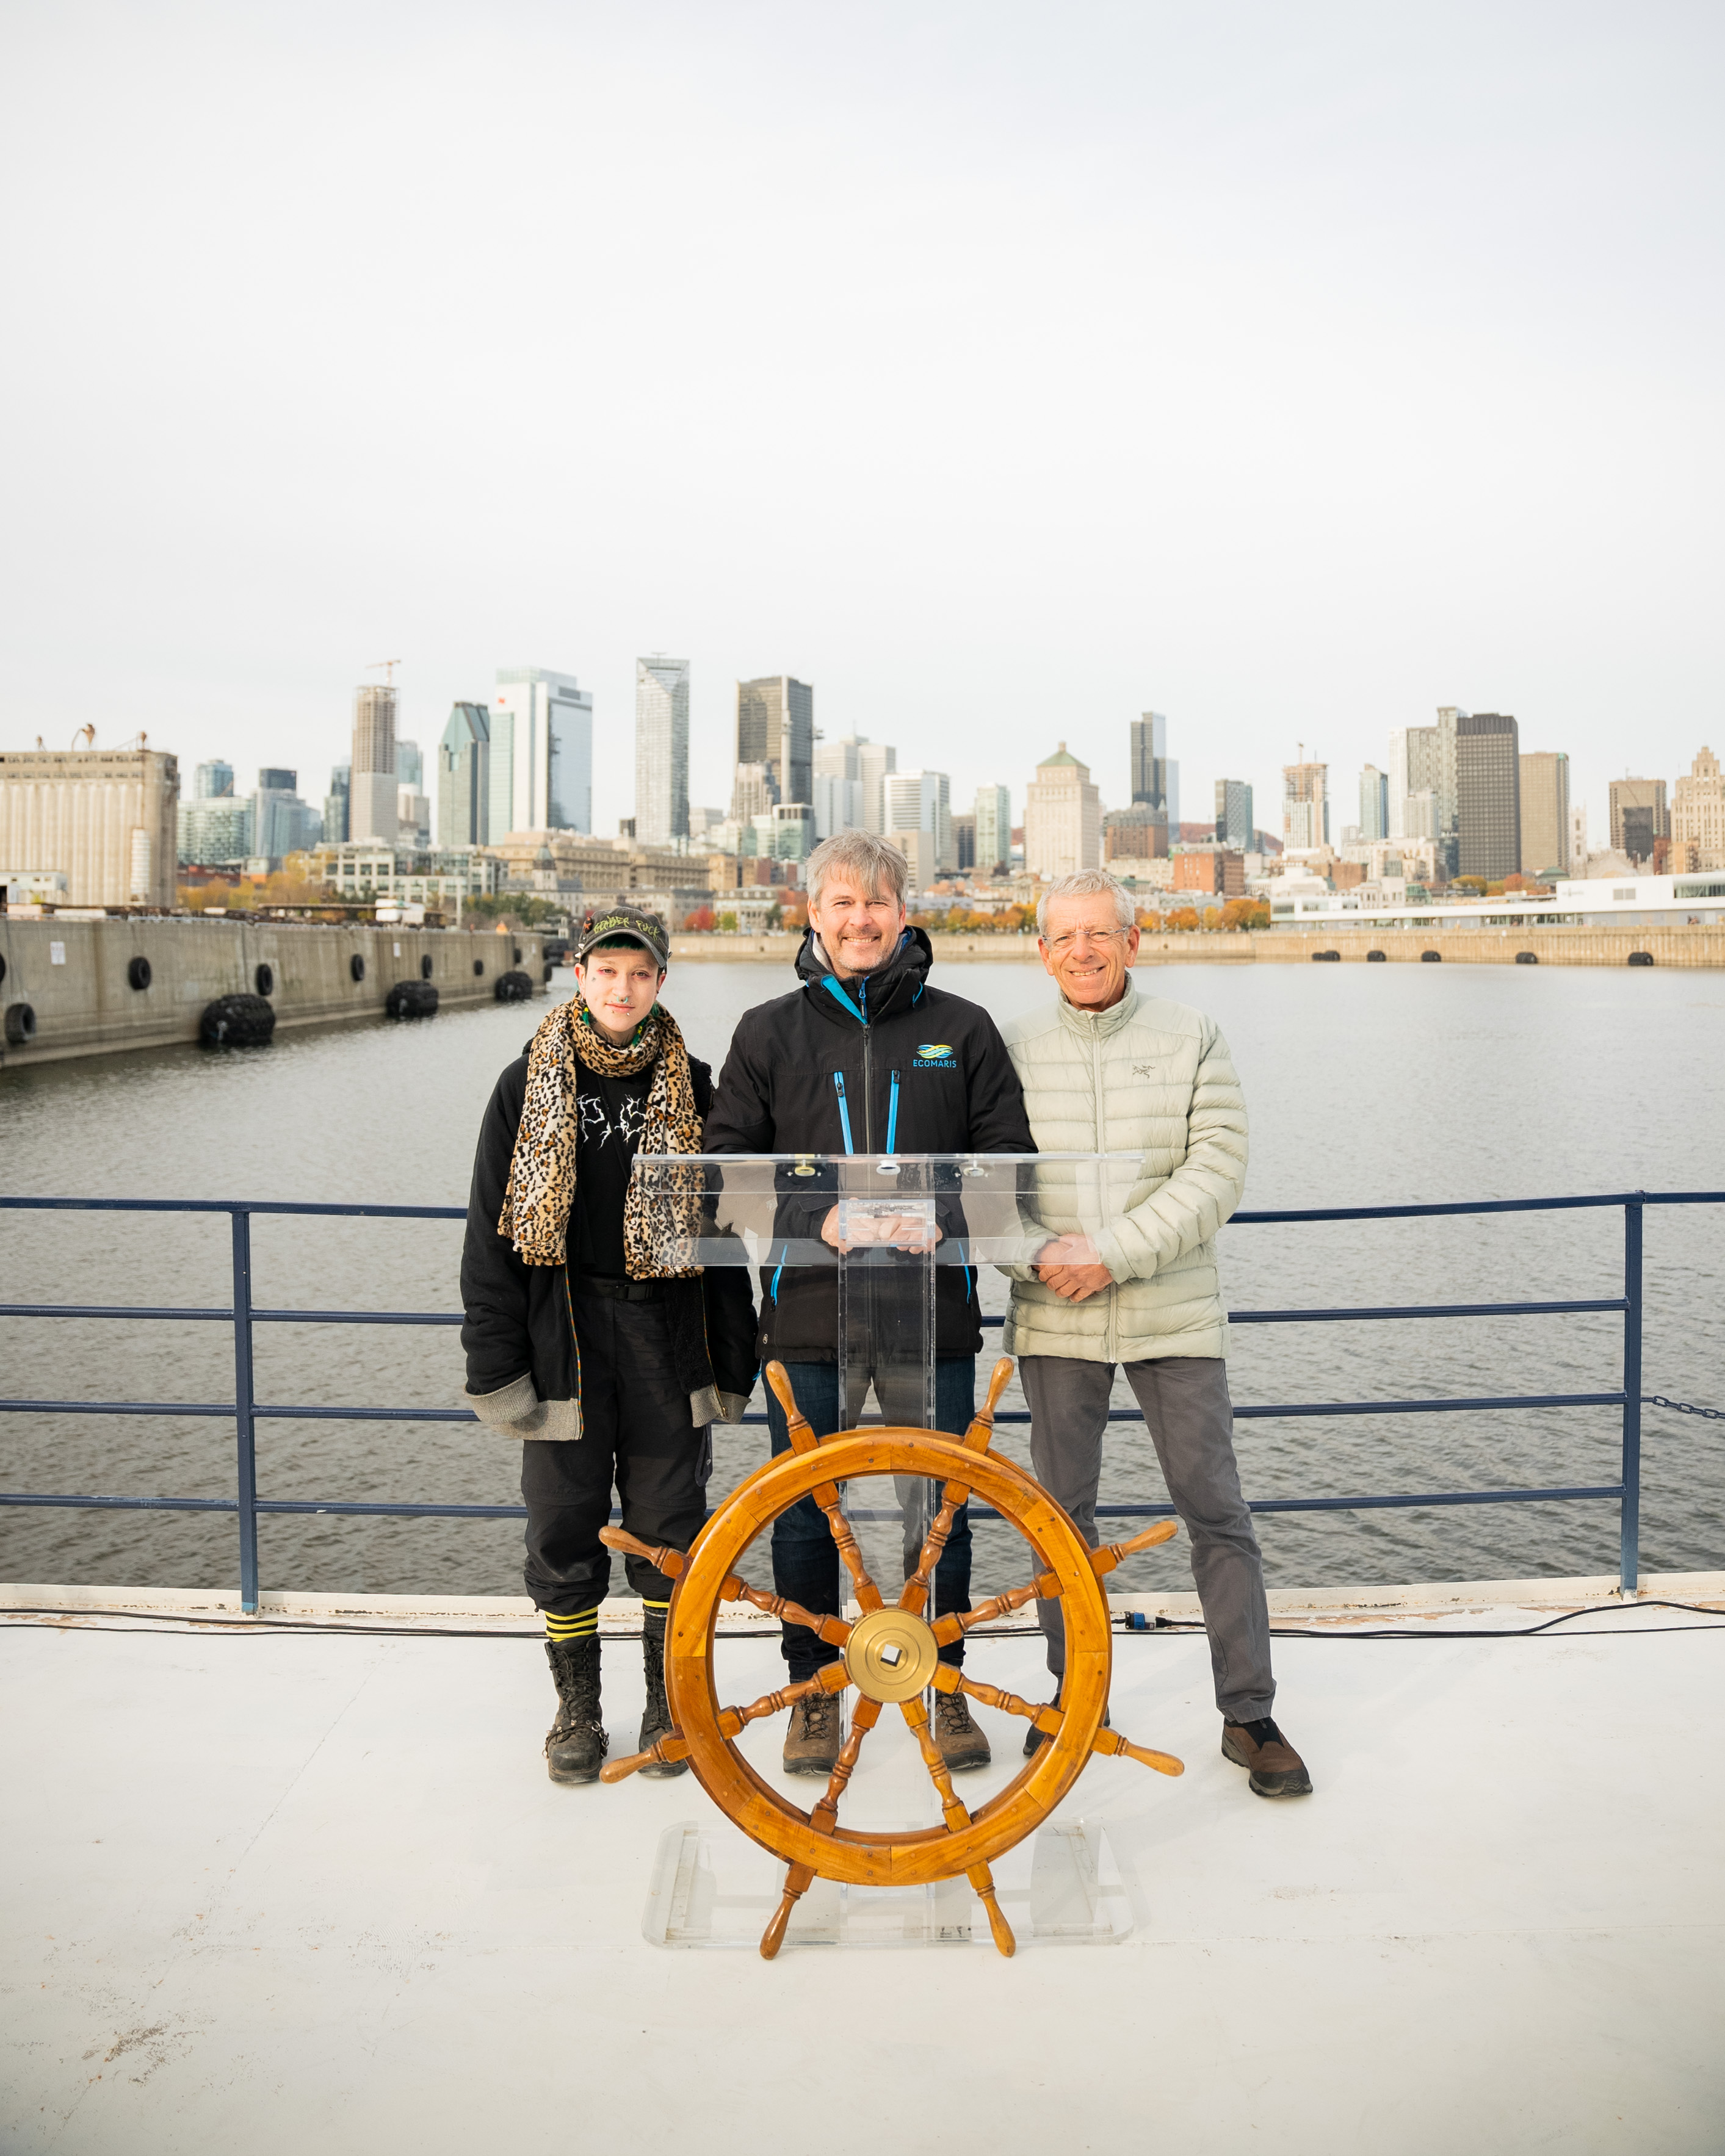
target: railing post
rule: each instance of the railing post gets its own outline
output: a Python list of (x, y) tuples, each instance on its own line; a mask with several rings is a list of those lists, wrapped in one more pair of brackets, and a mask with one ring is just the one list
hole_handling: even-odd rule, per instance
[(1620, 1477), (1624, 1488), (1620, 1516), (1620, 1594), (1630, 1597), (1639, 1590), (1639, 1521), (1640, 1488), (1640, 1417), (1642, 1371), (1644, 1194), (1637, 1193), (1625, 1202), (1625, 1321), (1622, 1383), (1624, 1394)]
[(257, 1614), (259, 1584), (251, 1265), (249, 1209), (236, 1204), (232, 1210), (233, 1289), (237, 1453), (237, 1486), (242, 1608), (246, 1614)]

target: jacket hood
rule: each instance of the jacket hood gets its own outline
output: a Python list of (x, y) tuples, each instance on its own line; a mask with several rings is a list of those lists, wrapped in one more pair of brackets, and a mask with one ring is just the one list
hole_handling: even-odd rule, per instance
[(925, 982), (932, 962), (932, 943), (922, 928), (906, 927), (896, 950), (883, 966), (845, 986), (839, 982), (812, 927), (805, 929), (794, 967), (817, 1009), (840, 1022), (864, 1023), (882, 1017), (914, 1000)]

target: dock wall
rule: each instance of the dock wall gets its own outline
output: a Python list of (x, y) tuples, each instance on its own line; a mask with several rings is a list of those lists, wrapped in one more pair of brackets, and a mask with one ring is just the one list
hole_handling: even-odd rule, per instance
[[(22, 1002), (35, 1011), (36, 1034), (28, 1045), (10, 1044), (0, 1029), (0, 1065), (17, 1065), (198, 1040), (202, 1012), (218, 996), (258, 993), (259, 968), (269, 966), (278, 1027), (381, 1016), (394, 984), (429, 978), (444, 1006), (470, 1006), (492, 1001), (501, 973), (522, 970), (543, 993), (542, 936), (534, 932), (239, 921), (192, 916), (23, 919), (0, 915), (0, 1014)], [(128, 974), (136, 957), (148, 960), (151, 983), (142, 990), (131, 987)], [(363, 960), (363, 979), (352, 978), (354, 957)]]
[[(1218, 933), (1145, 931), (1141, 947), (1142, 963), (1312, 963), (1316, 951), (1336, 951), (1341, 962), (1368, 962), (1371, 951), (1383, 951), (1384, 963), (1425, 963), (1424, 952), (1435, 950), (1443, 963), (1512, 964), (1527, 951), (1539, 964), (1625, 967), (1633, 952), (1649, 954), (1656, 966), (1725, 968), (1725, 928), (1683, 926), (1664, 927), (1523, 926), (1513, 928), (1460, 927), (1382, 930), (1339, 926)], [(671, 938), (672, 963), (706, 960), (762, 961), (790, 967), (801, 940), (797, 933), (735, 934), (678, 933)], [(934, 933), (930, 937), (936, 958), (1025, 963), (1038, 957), (1034, 934)]]

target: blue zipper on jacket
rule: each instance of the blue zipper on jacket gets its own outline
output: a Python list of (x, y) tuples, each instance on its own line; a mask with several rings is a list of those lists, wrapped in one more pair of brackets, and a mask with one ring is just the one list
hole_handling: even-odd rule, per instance
[(890, 1074), (889, 1117), (886, 1134), (886, 1148), (888, 1156), (896, 1152), (896, 1131), (899, 1096), (900, 1081), (898, 1071), (893, 1070)]
[(834, 1071), (833, 1081), (837, 1096), (845, 1149), (847, 1155), (854, 1153), (855, 1148), (849, 1113), (844, 1075), (842, 1071)]

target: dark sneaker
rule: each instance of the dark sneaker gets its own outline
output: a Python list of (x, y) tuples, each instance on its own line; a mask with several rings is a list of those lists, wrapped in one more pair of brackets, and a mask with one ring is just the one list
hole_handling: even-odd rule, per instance
[[(1024, 1756), (1032, 1758), (1042, 1745), (1050, 1741), (1049, 1736), (1033, 1723), (1028, 1731), (1024, 1747)], [(1060, 1704), (1060, 1689), (1057, 1686), (1055, 1697), (1050, 1704), (1057, 1710)], [(1103, 1727), (1111, 1727), (1111, 1712), (1105, 1708)]]
[(935, 1699), (934, 1730), (935, 1740), (948, 1770), (956, 1773), (983, 1768), (991, 1763), (992, 1754), (987, 1737), (973, 1720), (966, 1698), (961, 1694), (937, 1693)]
[(783, 1746), (783, 1763), (785, 1773), (829, 1776), (837, 1762), (842, 1743), (839, 1702), (835, 1694), (815, 1693), (796, 1702), (792, 1707), (789, 1728)]
[[(664, 1673), (664, 1626), (662, 1620), (655, 1625), (649, 1618), (643, 1637), (646, 1703), (639, 1732), (637, 1749), (644, 1752), (670, 1732), (673, 1727), (666, 1698)], [(689, 1772), (687, 1759), (650, 1763), (639, 1770), (644, 1778), (670, 1779)]]
[(1249, 1785), (1253, 1793), (1269, 1799), (1312, 1794), (1312, 1784), (1303, 1761), (1282, 1735), (1273, 1718), (1266, 1717), (1245, 1724), (1224, 1721), (1221, 1747), (1224, 1758), (1250, 1770)]
[(550, 1779), (562, 1785), (596, 1781), (608, 1748), (600, 1703), (600, 1642), (597, 1635), (563, 1643), (547, 1640), (545, 1647), (559, 1698), (558, 1715), (545, 1740), (544, 1748)]

